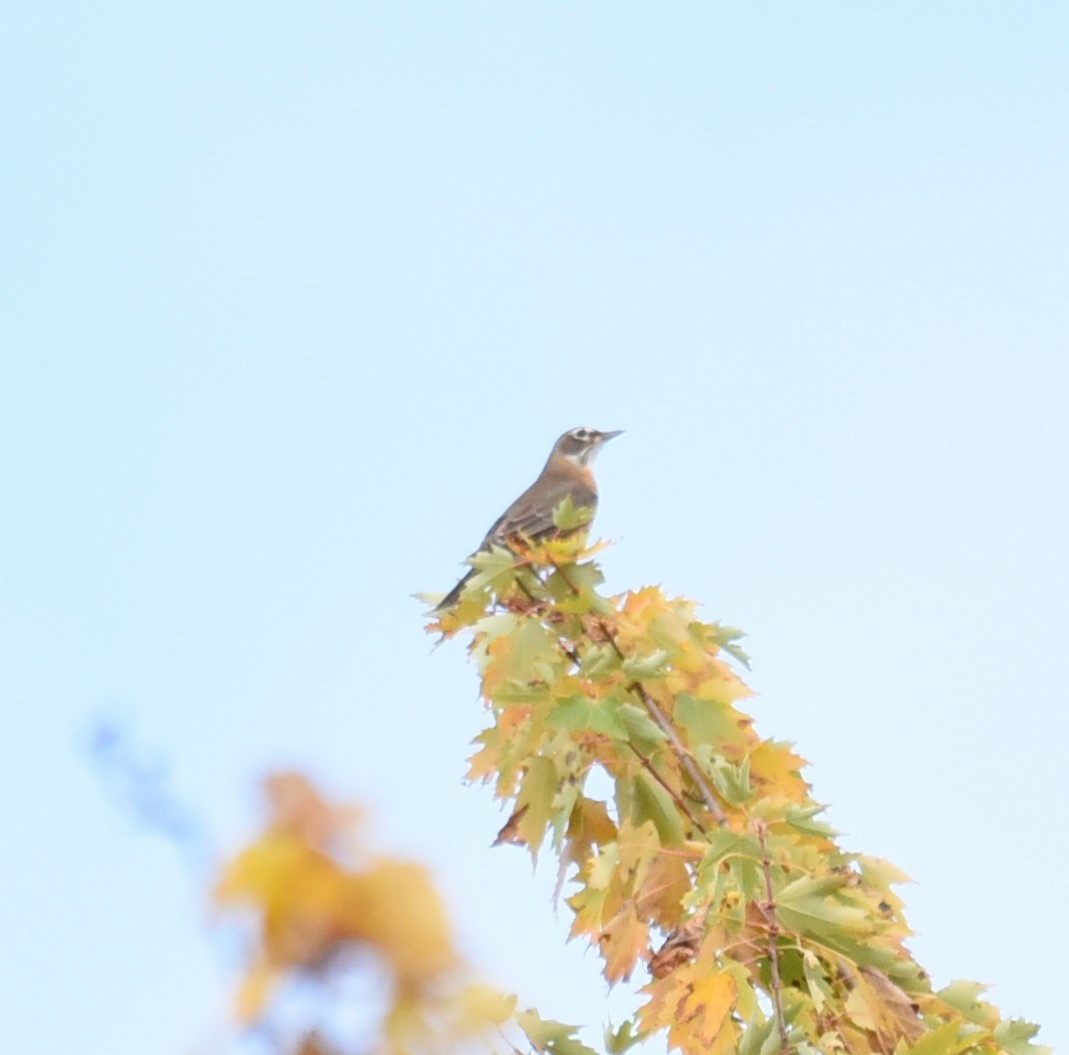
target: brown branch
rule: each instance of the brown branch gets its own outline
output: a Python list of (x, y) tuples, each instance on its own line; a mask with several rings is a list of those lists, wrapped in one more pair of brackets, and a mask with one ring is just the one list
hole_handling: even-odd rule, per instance
[[(642, 684), (637, 679), (626, 688), (636, 693), (656, 723), (665, 734), (683, 766), (700, 792), (706, 808), (719, 825), (723, 825), (726, 819), (712, 789), (691, 753), (679, 737), (672, 724), (656, 702)], [(603, 618), (596, 617), (599, 627), (622, 663), (625, 659), (612, 631)], [(581, 591), (571, 581), (557, 562), (548, 557), (549, 562), (575, 596)], [(687, 817), (705, 834), (706, 829), (696, 821), (679, 798), (666, 787)], [(573, 649), (569, 658), (578, 659)], [(651, 772), (663, 784), (658, 774)]]
[(639, 695), (651, 716), (668, 738), (680, 761), (700, 791), (706, 807), (718, 824), (723, 825), (725, 821), (725, 814), (717, 802), (712, 790), (690, 752), (682, 742), (670, 721), (642, 684), (636, 680), (627, 687)]
[(759, 819), (755, 824), (762, 855), (762, 867), (765, 883), (766, 901), (763, 909), (768, 925), (768, 948), (772, 986), (772, 998), (781, 1044), (781, 1050), (786, 1055), (790, 1049), (788, 1033), (782, 1006), (782, 986), (779, 965), (778, 941), (779, 929), (775, 913), (776, 908), (771, 876), (771, 864), (768, 853), (766, 839), (767, 825)]

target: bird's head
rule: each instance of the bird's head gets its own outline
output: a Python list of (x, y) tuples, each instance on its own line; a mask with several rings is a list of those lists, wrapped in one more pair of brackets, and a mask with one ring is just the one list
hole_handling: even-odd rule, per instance
[(564, 458), (584, 468), (589, 466), (604, 443), (621, 434), (622, 430), (604, 432), (580, 426), (566, 432), (556, 441), (551, 458)]

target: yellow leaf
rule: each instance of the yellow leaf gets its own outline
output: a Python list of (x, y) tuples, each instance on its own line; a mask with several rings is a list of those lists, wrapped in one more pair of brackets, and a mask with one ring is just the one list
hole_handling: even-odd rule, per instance
[(642, 991), (651, 998), (638, 1012), (642, 1029), (650, 1031), (667, 1028), (669, 1046), (678, 1048), (688, 1055), (726, 1055), (733, 1050), (739, 1031), (729, 1015), (737, 998), (737, 985), (731, 974), (719, 971), (709, 960), (700, 955), (698, 960), (679, 966), (668, 975), (645, 986)]
[(598, 943), (605, 962), (603, 972), (606, 979), (611, 984), (629, 977), (639, 957), (648, 951), (648, 926), (638, 919), (633, 901), (628, 902), (613, 918), (598, 936)]
[(404, 981), (429, 980), (451, 966), (455, 961), (444, 907), (425, 870), (416, 865), (384, 859), (375, 863), (367, 873), (350, 877), (348, 895), (341, 918), (347, 936), (371, 942), (384, 954), (398, 979)]
[[(701, 1043), (708, 1045), (716, 1039), (733, 1004), (736, 996), (736, 982), (730, 974), (718, 973), (692, 983), (690, 993), (684, 997), (679, 1006), (681, 1025), (685, 1025), (689, 1034)], [(673, 1035), (670, 1030), (670, 1042)]]
[(780, 795), (792, 801), (801, 803), (808, 800), (809, 786), (800, 774), (800, 770), (807, 764), (805, 760), (793, 752), (787, 744), (766, 740), (750, 753), (750, 776), (753, 783), (760, 786), (766, 796)]

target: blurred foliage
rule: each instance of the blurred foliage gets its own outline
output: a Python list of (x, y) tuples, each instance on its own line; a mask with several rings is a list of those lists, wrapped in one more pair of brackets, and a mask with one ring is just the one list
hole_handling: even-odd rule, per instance
[[(937, 990), (906, 947), (910, 931), (895, 886), (907, 878), (887, 861), (842, 849), (801, 773), (805, 763), (788, 744), (760, 737), (740, 704), (751, 694), (731, 663), (746, 665), (738, 630), (697, 619), (695, 604), (650, 587), (613, 597), (599, 593), (602, 573), (580, 536), (543, 543), (518, 554), (500, 548), (478, 554), (460, 602), (428, 626), (445, 638), (466, 632), (489, 716), (470, 763), (470, 780), (490, 784), (509, 811), (495, 841), (555, 856), (574, 936), (594, 947), (609, 985), (635, 984), (641, 1002), (635, 1017), (604, 1033), (603, 1050), (618, 1055), (654, 1038), (687, 1055), (1041, 1055), (1033, 1024), (1001, 1018), (976, 983), (957, 981)], [(239, 1026), (269, 1055), (421, 1055), (487, 1051), (596, 1055), (572, 1027), (517, 1007), (516, 998), (474, 981), (456, 953), (442, 901), (423, 867), (372, 852), (357, 809), (329, 802), (301, 774), (279, 773), (266, 778), (263, 830), (217, 870), (212, 900), (222, 920), (240, 923), (245, 938), (233, 1004)], [(192, 814), (168, 794), (165, 767), (140, 759), (114, 727), (101, 726), (90, 743), (101, 775), (139, 820), (185, 847), (205, 844)], [(295, 1015), (289, 999), (297, 991), (310, 1011)]]
[[(282, 772), (266, 779), (267, 822), (262, 833), (224, 866), (214, 892), (216, 906), (228, 913), (243, 912), (251, 933), (243, 975), (235, 997), (235, 1011), (241, 1024), (275, 1039), (272, 1048), (288, 1055), (309, 1055), (368, 1050), (391, 1053), (487, 1050), (491, 1028), (511, 1017), (514, 999), (468, 980), (453, 945), (444, 906), (426, 870), (411, 863), (371, 854), (361, 838), (360, 811), (327, 802), (303, 775)], [(365, 1014), (360, 1047), (335, 1037), (329, 1044), (322, 1026), (349, 999), (340, 979), (355, 971), (379, 980), (386, 995), (372, 1017)], [(285, 992), (297, 982), (312, 991), (316, 1022), (302, 1030), (272, 1028), (272, 1017), (285, 1016)]]
[[(801, 772), (805, 764), (789, 744), (760, 737), (740, 704), (751, 693), (727, 660), (745, 663), (736, 629), (696, 619), (694, 602), (666, 596), (655, 586), (612, 597), (599, 592), (603, 574), (581, 541), (559, 539), (516, 555), (501, 548), (472, 558), (476, 570), (457, 605), (428, 627), (446, 638), (467, 631), (490, 720), (470, 764), (470, 779), (489, 783), (511, 812), (496, 841), (521, 845), (535, 858), (547, 848), (557, 859), (572, 916), (571, 934), (591, 943), (611, 986), (648, 971), (636, 1019), (605, 1040), (609, 1051), (620, 1051), (641, 1037), (659, 1034), (685, 1055), (788, 1052), (866, 1055), (1031, 1055), (1036, 1026), (1002, 1019), (974, 983), (956, 982), (937, 990), (906, 947), (910, 931), (894, 886), (907, 878), (885, 860), (842, 850)], [(530, 1019), (522, 1023), (535, 1049), (573, 1054), (582, 1050), (569, 1026)], [(612, 790), (607, 801), (586, 794), (593, 773), (606, 775)]]

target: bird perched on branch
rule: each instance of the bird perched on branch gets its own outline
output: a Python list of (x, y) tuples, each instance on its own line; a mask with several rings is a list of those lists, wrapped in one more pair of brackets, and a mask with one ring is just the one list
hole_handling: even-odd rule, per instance
[[(604, 432), (582, 427), (567, 431), (557, 440), (545, 465), (536, 481), (513, 502), (491, 527), (478, 550), (489, 550), (493, 545), (506, 546), (511, 542), (538, 541), (559, 533), (554, 521), (554, 512), (561, 503), (569, 498), (573, 507), (588, 509), (592, 517), (597, 505), (597, 490), (591, 466), (602, 444), (621, 434), (621, 430)], [(433, 610), (439, 612), (456, 604), (466, 583), (476, 572), (472, 568)]]

